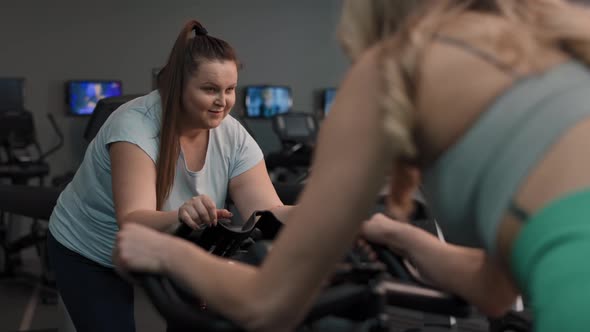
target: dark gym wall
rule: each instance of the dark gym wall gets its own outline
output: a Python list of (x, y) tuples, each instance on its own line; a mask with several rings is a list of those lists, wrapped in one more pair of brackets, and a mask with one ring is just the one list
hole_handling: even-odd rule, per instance
[[(211, 34), (225, 39), (235, 46), (244, 65), (240, 75), (240, 85), (264, 83), (289, 84), (293, 89), (294, 109), (309, 112), (315, 107), (314, 92), (318, 89), (336, 85), (343, 75), (348, 64), (336, 41), (335, 29), (339, 13), (340, 0), (259, 0), (237, 1), (227, 0), (205, 1), (172, 0), (162, 1), (76, 1), (72, 0), (46, 1), (23, 0), (0, 3), (0, 77), (25, 77), (25, 106), (34, 113), (38, 134), (43, 148), (47, 148), (57, 141), (44, 114), (49, 112), (54, 114), (65, 135), (65, 147), (49, 159), (54, 176), (75, 168), (83, 156), (85, 145), (82, 136), (88, 118), (65, 117), (64, 82), (69, 79), (122, 79), (126, 94), (144, 93), (151, 90), (151, 68), (161, 67), (182, 25), (187, 19), (196, 18), (204, 24)], [(234, 110), (240, 112), (241, 92)], [(260, 139), (264, 140), (269, 133), (262, 133)]]

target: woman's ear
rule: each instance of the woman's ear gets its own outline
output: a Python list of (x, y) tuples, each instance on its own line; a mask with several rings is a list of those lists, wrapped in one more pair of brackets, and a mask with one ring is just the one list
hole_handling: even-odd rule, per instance
[(415, 206), (413, 197), (420, 183), (420, 172), (418, 168), (401, 163), (398, 163), (394, 168), (390, 183), (389, 194), (386, 200), (386, 209), (400, 221), (409, 221), (409, 218), (414, 210)]

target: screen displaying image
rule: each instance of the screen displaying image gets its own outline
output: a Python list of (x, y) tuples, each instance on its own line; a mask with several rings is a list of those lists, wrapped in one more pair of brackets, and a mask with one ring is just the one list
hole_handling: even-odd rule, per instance
[(24, 109), (24, 95), (23, 91), (24, 87), (24, 78), (0, 78), (0, 111), (16, 111)]
[(103, 98), (109, 97), (120, 96), (122, 93), (122, 85), (120, 81), (71, 81), (67, 83), (67, 91), (69, 110), (70, 114), (75, 115), (91, 115), (98, 101)]
[(329, 88), (324, 90), (323, 97), (323, 111), (325, 117), (330, 111), (333, 101), (337, 91), (337, 89), (333, 88)]
[(283, 114), (289, 112), (292, 106), (292, 102), (291, 91), (289, 87), (281, 86), (252, 86), (246, 87), (245, 96), (245, 100), (246, 116), (253, 118), (270, 118), (278, 114)]

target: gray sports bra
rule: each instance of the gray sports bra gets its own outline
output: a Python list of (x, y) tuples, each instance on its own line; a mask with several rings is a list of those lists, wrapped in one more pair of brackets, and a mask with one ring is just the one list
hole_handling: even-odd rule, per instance
[(451, 242), (474, 247), (483, 247), (494, 253), (497, 229), (503, 215), (507, 211), (524, 220), (528, 218), (528, 214), (513, 203), (512, 198), (527, 175), (548, 150), (569, 128), (590, 115), (590, 71), (585, 65), (573, 60), (554, 67), (542, 73), (520, 77), (507, 66), (488, 54), (456, 39), (438, 35), (438, 40), (461, 48), (484, 59), (508, 74), (517, 78), (514, 84), (495, 100), (468, 131), (429, 167), (423, 173), (423, 191), (447, 239)]

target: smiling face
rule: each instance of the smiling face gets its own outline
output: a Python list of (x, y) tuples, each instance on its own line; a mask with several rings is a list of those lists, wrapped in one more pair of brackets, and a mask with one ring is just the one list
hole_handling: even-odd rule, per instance
[(222, 120), (228, 115), (235, 102), (235, 92), (238, 76), (236, 63), (234, 61), (222, 60), (209, 60), (203, 59), (200, 63), (197, 72), (188, 79), (184, 84), (182, 100), (184, 119), (183, 118), (184, 125), (193, 129), (211, 129), (220, 125)]

